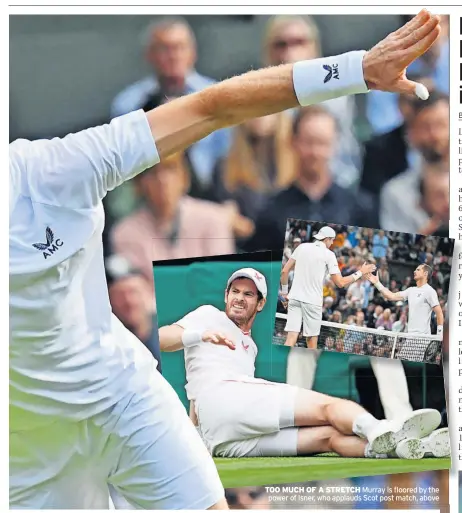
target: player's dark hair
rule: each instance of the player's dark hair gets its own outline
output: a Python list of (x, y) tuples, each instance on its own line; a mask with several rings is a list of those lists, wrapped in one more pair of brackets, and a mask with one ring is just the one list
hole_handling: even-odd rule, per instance
[(430, 265), (423, 263), (425, 264), (421, 264), (422, 267), (424, 272), (427, 273), (427, 279), (429, 282), (431, 278), (433, 273), (433, 269)]
[[(262, 300), (263, 298), (263, 296), (261, 292), (257, 289), (257, 294), (258, 302)], [(229, 294), (230, 289), (233, 284), (233, 282), (236, 280), (232, 280), (234, 281), (230, 283), (226, 290), (227, 293)], [(237, 277), (236, 279), (238, 279)]]

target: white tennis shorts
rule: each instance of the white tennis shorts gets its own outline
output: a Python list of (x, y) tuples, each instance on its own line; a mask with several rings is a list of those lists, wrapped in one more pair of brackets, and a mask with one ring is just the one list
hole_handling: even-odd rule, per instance
[(297, 454), (297, 438), (298, 430), (294, 425), (296, 387), (281, 383), (274, 383), (259, 379), (250, 379), (246, 381), (224, 381), (212, 384), (207, 391), (200, 393), (196, 400), (196, 409), (201, 435), (210, 452), (216, 457), (284, 456), (293, 456)]
[(288, 309), (287, 320), (285, 330), (287, 332), (295, 332), (300, 333), (303, 324), (303, 336), (307, 337), (318, 336), (320, 332), (322, 317), (322, 306), (306, 303), (296, 300), (290, 299), (288, 303)]
[(208, 509), (224, 497), (224, 492), (213, 460), (175, 392), (153, 366), (144, 389), (137, 395), (132, 394), (109, 410), (81, 422), (64, 419), (33, 430), (10, 433), (10, 509), (109, 509), (109, 485), (135, 509)]

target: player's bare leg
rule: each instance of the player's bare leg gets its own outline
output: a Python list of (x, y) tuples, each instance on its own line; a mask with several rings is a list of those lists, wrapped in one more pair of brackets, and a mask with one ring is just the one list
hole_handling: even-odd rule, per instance
[(336, 398), (308, 390), (299, 389), (295, 398), (294, 421), (297, 427), (331, 426), (344, 435), (356, 435), (369, 441), (371, 450), (380, 454), (387, 454), (392, 452), (402, 440), (409, 438), (423, 438), (432, 433), (439, 425), (441, 421), (441, 414), (436, 410), (428, 409), (416, 410), (406, 419), (393, 423), (386, 421), (379, 421), (358, 404), (351, 401)]
[(318, 336), (313, 336), (311, 337), (307, 337), (306, 340), (307, 348), (310, 349), (317, 349)]
[(299, 334), (299, 332), (287, 332), (287, 335), (286, 340), (284, 345), (286, 346), (295, 347), (297, 343)]
[(367, 441), (357, 436), (349, 436), (341, 433), (331, 426), (324, 426), (320, 427), (311, 427), (300, 428), (298, 432), (297, 447), (297, 455), (307, 455), (319, 453), (334, 452), (344, 457), (359, 458), (364, 457), (367, 444)]

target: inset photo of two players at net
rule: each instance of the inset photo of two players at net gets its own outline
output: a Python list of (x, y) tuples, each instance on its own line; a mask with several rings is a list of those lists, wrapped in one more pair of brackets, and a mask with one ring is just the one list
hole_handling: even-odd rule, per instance
[(287, 224), (277, 308), (273, 336), (273, 343), (293, 347), (302, 347), (353, 354), (429, 363), (441, 365), (443, 352), (443, 331), (447, 322), (447, 308), (454, 239), (292, 219), (288, 219)]

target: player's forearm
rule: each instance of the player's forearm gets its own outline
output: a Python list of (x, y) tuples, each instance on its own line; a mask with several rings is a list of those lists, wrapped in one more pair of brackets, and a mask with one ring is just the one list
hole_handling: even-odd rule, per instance
[(160, 348), (162, 352), (171, 352), (178, 351), (184, 349), (184, 346), (182, 338), (183, 337), (184, 329), (177, 325), (170, 325), (159, 328), (159, 332)]
[(281, 287), (282, 292), (288, 293), (289, 272), (284, 270), (281, 273), (280, 281)]
[[(218, 129), (240, 124), (247, 120), (286, 110), (301, 105), (307, 105), (350, 94), (355, 94), (367, 91), (362, 66), (363, 52), (354, 52), (326, 59), (319, 59), (254, 71), (229, 79), (198, 92), (170, 102), (149, 112), (147, 116), (160, 156), (164, 157), (181, 150)], [(332, 78), (328, 81), (323, 81), (330, 72)]]
[(395, 293), (394, 293), (387, 288), (379, 281), (373, 285), (375, 286), (375, 287), (384, 298), (391, 301), (395, 301), (401, 298)]
[(442, 309), (440, 309), (440, 310), (436, 312), (436, 316), (437, 326), (439, 326), (443, 327), (444, 323), (444, 315)]

